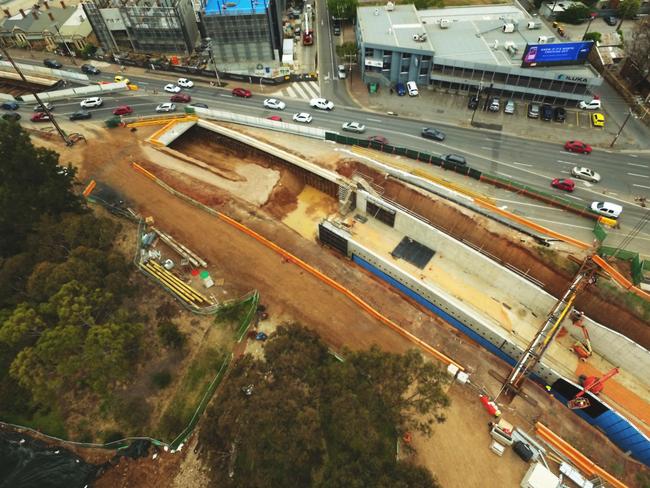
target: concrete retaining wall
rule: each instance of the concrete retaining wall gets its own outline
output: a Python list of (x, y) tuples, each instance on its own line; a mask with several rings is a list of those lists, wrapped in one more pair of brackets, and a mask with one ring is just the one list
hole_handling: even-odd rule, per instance
[[(102, 96), (102, 94), (123, 91), (127, 89), (126, 83), (113, 83), (87, 86), (46, 92), (42, 92), (38, 94), (39, 98), (43, 101), (53, 101), (78, 97)], [(36, 101), (33, 95), (22, 95), (21, 99), (27, 103)]]
[(179, 137), (195, 125), (196, 125), (197, 121), (187, 121), (185, 122), (176, 122), (173, 126), (158, 137), (157, 141), (165, 146), (167, 146), (172, 143), (175, 139)]
[[(29, 64), (15, 63), (21, 71), (26, 74), (40, 74), (40, 75), (52, 78), (81, 82), (88, 82), (89, 78), (86, 74), (63, 70), (51, 69), (44, 66), (38, 66)], [(0, 69), (4, 69), (9, 71), (16, 72), (9, 61), (0, 61)]]

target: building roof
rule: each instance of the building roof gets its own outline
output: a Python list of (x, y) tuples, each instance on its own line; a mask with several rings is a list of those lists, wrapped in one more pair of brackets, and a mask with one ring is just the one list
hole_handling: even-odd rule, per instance
[(42, 8), (25, 11), (25, 18), (19, 13), (5, 20), (2, 26), (3, 31), (11, 32), (17, 29), (21, 30), (26, 33), (35, 34), (39, 34), (46, 30), (56, 32), (55, 24), (60, 28), (77, 11), (77, 6), (69, 6), (64, 8), (52, 7), (48, 9)]
[(433, 47), (429, 40), (419, 41), (414, 40), (413, 36), (417, 36), (425, 32), (424, 27), (418, 16), (418, 12), (412, 4), (406, 5), (395, 5), (391, 12), (384, 7), (358, 7), (358, 27), (361, 31), (365, 43), (397, 47), (404, 49), (433, 51)]

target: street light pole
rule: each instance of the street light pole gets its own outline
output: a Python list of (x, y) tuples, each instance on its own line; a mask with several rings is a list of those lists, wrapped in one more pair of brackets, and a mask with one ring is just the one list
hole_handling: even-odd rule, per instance
[(74, 56), (65, 40), (62, 35), (60, 31), (57, 23), (54, 23), (54, 26), (57, 32), (67, 51), (71, 59), (73, 64), (76, 66), (77, 65)]
[(632, 115), (633, 112), (634, 111), (630, 108), (627, 116), (620, 128), (619, 130), (610, 144), (609, 148), (613, 147), (623, 130), (628, 121)]
[(588, 32), (591, 24), (596, 15), (595, 13), (592, 13), (590, 16), (587, 27), (584, 34), (583, 35), (583, 41)]
[(221, 86), (220, 79), (218, 71), (216, 64), (214, 60), (212, 46), (210, 37), (208, 37), (204, 39), (208, 44), (208, 51), (211, 63), (212, 63), (217, 80), (217, 84), (219, 87)]

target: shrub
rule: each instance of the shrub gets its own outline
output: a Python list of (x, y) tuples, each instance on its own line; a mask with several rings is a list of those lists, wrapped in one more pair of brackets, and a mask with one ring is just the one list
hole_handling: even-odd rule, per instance
[(162, 344), (166, 347), (171, 347), (177, 349), (181, 349), (185, 345), (186, 337), (178, 328), (176, 324), (170, 321), (166, 321), (159, 324), (157, 332)]
[(168, 370), (163, 370), (153, 374), (151, 377), (151, 381), (154, 386), (158, 389), (163, 389), (170, 385), (172, 379), (171, 374)]
[(119, 431), (115, 430), (109, 430), (103, 433), (103, 441), (105, 444), (117, 441), (118, 440), (122, 439), (125, 437), (123, 433)]

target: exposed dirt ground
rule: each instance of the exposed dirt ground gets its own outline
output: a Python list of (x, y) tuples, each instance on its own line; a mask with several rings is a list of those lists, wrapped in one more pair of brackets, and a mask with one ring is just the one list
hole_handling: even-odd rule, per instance
[[(270, 315), (290, 318), (316, 330), (335, 349), (348, 348), (357, 349), (376, 344), (389, 351), (403, 351), (412, 345), (361, 310), (350, 301), (296, 266), (286, 262), (277, 254), (225, 223), (171, 195), (153, 182), (133, 171), (128, 163), (137, 159), (175, 188), (231, 216), (317, 268), (350, 289), (388, 317), (466, 366), (475, 381), (494, 392), (499, 384), (494, 375), (505, 377), (509, 367), (476, 345), (450, 326), (343, 258), (312, 240), (298, 239), (296, 233), (276, 221), (298, 208), (297, 199), (303, 186), (287, 171), (281, 172), (280, 179), (264, 208), (255, 207), (244, 200), (170, 169), (161, 169), (147, 160), (138, 140), (152, 128), (133, 133), (118, 129), (111, 131), (98, 130), (87, 146), (68, 149), (56, 146), (64, 161), (71, 160), (81, 165), (80, 179), (87, 181), (92, 178), (118, 189), (141, 215), (154, 215), (157, 225), (222, 269), (232, 288), (240, 294), (257, 288)], [(449, 423), (438, 428), (431, 440), (414, 440), (421, 450), (419, 459), (444, 481), (444, 486), (479, 486), (492, 487), (517, 486), (489, 474), (493, 472), (520, 473), (522, 462), (513, 455), (496, 459), (500, 468), (494, 468), (496, 455), (489, 452), (486, 434), (488, 416), (478, 404), (477, 397), (454, 385)], [(630, 481), (639, 466), (625, 457), (603, 436), (535, 386), (526, 388), (532, 403), (517, 398), (503, 415), (527, 428), (538, 418), (556, 432), (572, 442), (603, 467), (610, 470), (614, 463), (623, 467)], [(172, 486), (171, 480), (183, 457), (182, 453), (173, 458), (168, 469), (166, 461), (138, 460), (107, 473), (97, 486)], [(184, 477), (190, 472), (200, 487), (205, 478), (199, 461), (186, 458), (175, 486), (183, 486)], [(484, 475), (476, 477), (477, 484), (467, 482), (467, 466)], [(512, 482), (521, 478), (512, 474)]]

